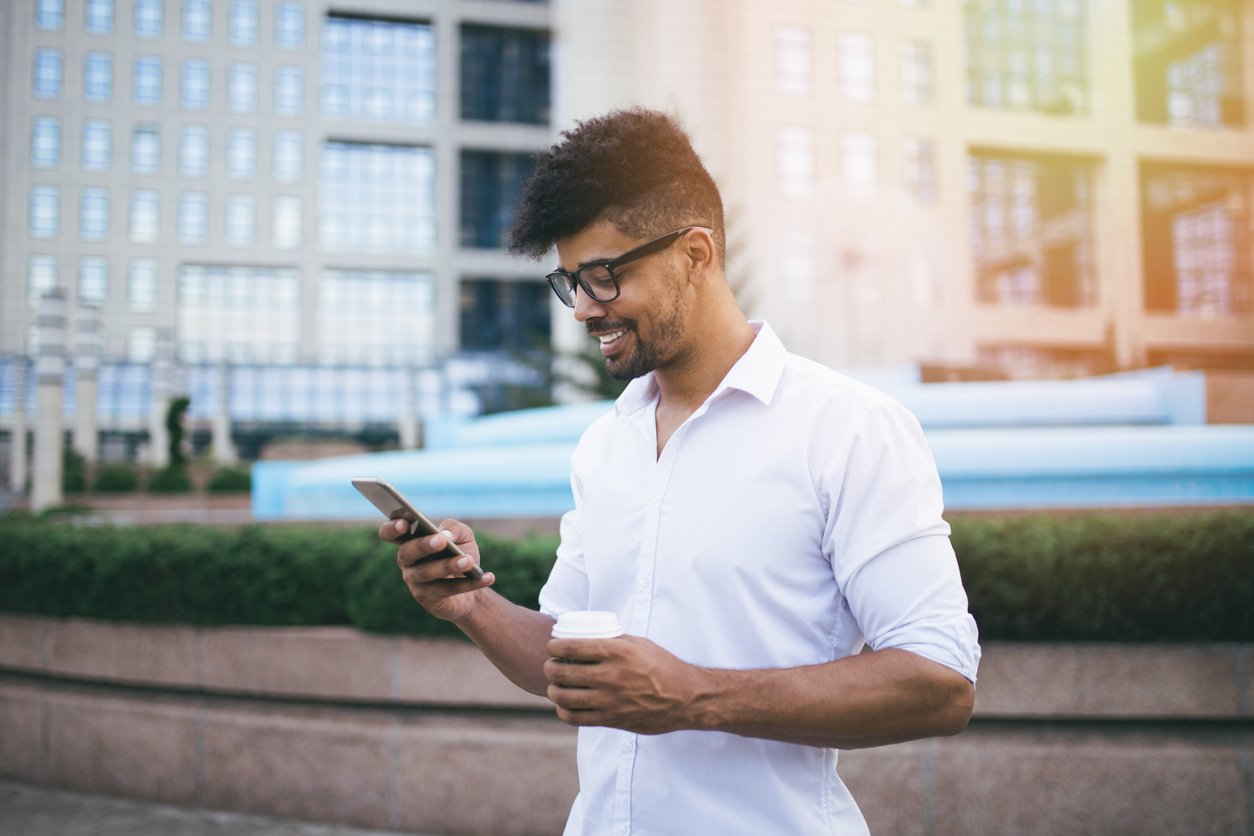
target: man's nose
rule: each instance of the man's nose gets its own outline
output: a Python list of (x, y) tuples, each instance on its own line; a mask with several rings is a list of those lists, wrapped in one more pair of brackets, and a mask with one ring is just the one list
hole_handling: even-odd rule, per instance
[(574, 313), (576, 320), (582, 323), (591, 318), (604, 316), (606, 312), (604, 304), (595, 300), (581, 287), (577, 287), (574, 296)]

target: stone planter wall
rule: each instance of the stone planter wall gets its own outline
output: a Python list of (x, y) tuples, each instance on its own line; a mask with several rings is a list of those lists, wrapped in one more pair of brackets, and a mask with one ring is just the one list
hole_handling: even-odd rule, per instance
[[(376, 637), (345, 628), (279, 629), (160, 627), (0, 615), (0, 778), (184, 805), (244, 811), (355, 825), (448, 834), (559, 834), (575, 790), (574, 730), (554, 719), (547, 702), (513, 687), (467, 643), (453, 640)], [(993, 645), (986, 645), (975, 715), (969, 730), (955, 737), (842, 754), (840, 768), (877, 834), (1065, 833), (1254, 834), (1254, 679), (1249, 645)]]

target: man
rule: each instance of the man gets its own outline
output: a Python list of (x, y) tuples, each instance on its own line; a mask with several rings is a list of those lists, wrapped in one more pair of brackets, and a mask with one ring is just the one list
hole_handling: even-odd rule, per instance
[[(447, 520), (444, 534), (400, 546), (398, 560), (410, 592), (431, 614), (455, 622), (514, 683), (554, 701), (559, 718), (578, 727), (579, 790), (566, 833), (791, 834), (866, 832), (866, 824), (835, 770), (836, 751), (959, 732), (969, 720), (979, 648), (942, 513), (940, 481), (916, 420), (889, 398), (786, 351), (768, 326), (746, 321), (724, 276), (724, 225), (720, 194), (681, 129), (663, 114), (635, 108), (582, 122), (539, 160), (524, 190), (510, 244), (514, 252), (542, 258), (556, 244), (560, 267), (547, 276), (554, 291), (599, 342), (609, 373), (631, 381), (613, 409), (585, 432), (571, 461), (575, 508), (563, 517), (557, 562), (540, 597), (540, 612), (513, 605), (491, 591), (492, 575), (475, 580), (456, 578), (479, 554), (468, 526)], [(584, 608), (617, 612), (629, 635), (609, 640), (550, 639), (555, 615)], [(421, 564), (448, 536), (472, 556)], [(380, 532), (389, 541), (399, 530), (390, 522)]]

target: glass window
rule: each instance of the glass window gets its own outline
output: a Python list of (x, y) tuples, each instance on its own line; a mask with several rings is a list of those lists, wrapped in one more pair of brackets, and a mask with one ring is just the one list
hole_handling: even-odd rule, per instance
[(549, 298), (542, 293), (548, 286), (534, 281), (506, 281), (490, 279), (467, 279), (460, 283), (460, 337), (462, 350), (525, 352), (550, 343), (551, 325), (551, 306)]
[(226, 205), (226, 243), (236, 246), (242, 246), (252, 244), (255, 237), (255, 207), (254, 198), (250, 195), (241, 195), (237, 194), (229, 196)]
[(298, 67), (279, 67), (275, 76), (275, 89), (274, 102), (275, 112), (280, 115), (299, 115), (303, 110), (303, 71)]
[[(177, 313), (178, 355), (186, 363), (208, 363), (225, 359), (240, 363), (257, 362), (290, 363), (297, 357), (300, 338), (300, 284), (297, 272), (289, 268), (185, 264), (179, 269)], [(293, 397), (283, 386), (270, 385), (269, 393), (280, 407), (293, 405)], [(238, 368), (232, 383), (238, 383)], [(233, 410), (240, 404), (233, 398)]]
[(57, 262), (55, 256), (35, 255), (28, 259), (28, 299), (33, 308), (41, 297), (60, 286), (58, 275)]
[(163, 25), (163, 0), (135, 0), (134, 13), (134, 22), (135, 34), (142, 38), (155, 38), (160, 36)]
[(111, 98), (112, 90), (112, 57), (109, 53), (91, 52), (86, 55), (84, 61), (84, 96), (86, 100), (96, 102), (107, 102)]
[(934, 78), (932, 47), (928, 42), (908, 39), (902, 41), (900, 57), (901, 67), (901, 93), (903, 102), (913, 105), (929, 104), (934, 98)]
[(79, 263), (77, 297), (80, 302), (104, 303), (107, 297), (108, 283), (108, 261), (102, 257), (83, 257)]
[(1248, 199), (1254, 180), (1244, 171), (1195, 168), (1144, 163), (1141, 172), (1141, 215), (1145, 305), (1148, 310), (1173, 312), (1194, 317), (1221, 318), (1248, 315), (1254, 311), (1254, 272), (1251, 253), (1251, 215)]
[(179, 166), (180, 174), (191, 177), (203, 176), (207, 173), (209, 157), (209, 132), (207, 127), (201, 126), (185, 126), (180, 134)]
[(324, 116), (384, 122), (423, 123), (435, 117), (435, 38), (431, 25), (328, 16), (324, 21), (321, 43), (321, 109)]
[(110, 208), (108, 191), (103, 188), (88, 188), (83, 191), (81, 199), (80, 222), (80, 231), (84, 240), (102, 240), (107, 237), (109, 230)]
[(150, 326), (130, 327), (127, 332), (126, 354), (128, 362), (142, 364), (152, 363), (156, 353), (156, 329)]
[(873, 38), (869, 34), (845, 33), (838, 37), (839, 72), (838, 77), (840, 94), (845, 101), (863, 103), (874, 102), (876, 95), (875, 53)]
[(788, 95), (808, 95), (812, 89), (811, 35), (808, 29), (795, 26), (780, 26), (775, 29), (775, 66), (776, 88), (780, 93)]
[(159, 168), (160, 158), (160, 145), (159, 136), (156, 126), (136, 126), (132, 136), (131, 159), (132, 173), (141, 174), (156, 174)]
[(304, 45), (305, 13), (301, 4), (294, 2), (282, 2), (276, 8), (275, 44), (281, 48), (298, 48)]
[(303, 176), (303, 156), (304, 138), (301, 133), (289, 131), (281, 131), (276, 134), (274, 142), (273, 177), (278, 182), (292, 182), (297, 181)]
[(256, 157), (256, 135), (254, 130), (249, 128), (237, 128), (231, 130), (228, 135), (227, 150), (227, 168), (228, 176), (232, 179), (248, 179), (254, 176)]
[(462, 25), (461, 33), (460, 80), (461, 118), (469, 120), (547, 124), (550, 116), (550, 39), (545, 31)]
[(136, 312), (149, 312), (155, 310), (157, 301), (158, 285), (157, 265), (154, 259), (134, 259), (130, 265), (127, 284), (127, 301), (129, 310)]
[(107, 34), (112, 32), (114, 19), (114, 0), (86, 0), (85, 19), (85, 28), (87, 32), (95, 34)]
[(414, 146), (357, 143), (329, 141), (324, 144), (320, 162), (319, 183), (319, 241), (329, 251), (346, 252), (430, 253), (435, 245), (434, 156), (430, 149)]
[(258, 8), (256, 0), (231, 0), (228, 18), (228, 35), (230, 43), (234, 45), (252, 45), (257, 41), (258, 21)]
[(58, 119), (53, 117), (38, 117), (32, 121), (31, 150), (31, 162), (33, 167), (42, 169), (55, 168), (60, 164), (61, 140), (60, 123)]
[(296, 197), (284, 196), (275, 199), (273, 206), (273, 222), (272, 226), (273, 246), (278, 249), (294, 249), (300, 246), (302, 235), (302, 208), (300, 199)]
[(203, 110), (209, 103), (210, 68), (207, 61), (200, 59), (190, 59), (184, 61), (181, 66), (180, 77), (180, 98), (181, 106), (187, 110)]
[(859, 190), (873, 189), (878, 181), (878, 146), (875, 136), (869, 132), (851, 131), (842, 133), (840, 138), (841, 158), (841, 176), (845, 184)]
[(1090, 98), (1086, 47), (1088, 3), (1070, 2), (1028, 2), (1004, 0), (996, 3), (964, 3), (966, 97), (969, 104), (1000, 109), (1023, 110), (1063, 115), (1074, 115), (1087, 113)]
[(784, 194), (797, 196), (809, 193), (815, 183), (815, 161), (813, 137), (809, 129), (789, 127), (779, 129), (777, 136), (777, 174), (780, 191)]
[(916, 137), (905, 137), (903, 141), (903, 169), (905, 187), (924, 203), (935, 204), (937, 197), (935, 149), (932, 141)]
[(84, 170), (93, 171), (102, 171), (109, 168), (111, 161), (111, 127), (108, 122), (100, 120), (89, 120), (84, 122), (82, 150), (82, 162)]
[(63, 73), (63, 58), (60, 50), (47, 48), (39, 48), (35, 53), (34, 80), (33, 94), (38, 98), (49, 99), (57, 98), (61, 92)]
[(207, 195), (202, 192), (184, 192), (180, 198), (178, 224), (178, 237), (179, 243), (192, 245), (203, 244), (207, 235), (208, 213), (208, 202)]
[(52, 186), (36, 186), (31, 189), (29, 211), (29, 229), (31, 237), (40, 238), (55, 238), (59, 231), (59, 212), (60, 208), (58, 187)]
[(251, 63), (235, 63), (230, 65), (228, 73), (228, 106), (232, 112), (241, 113), (250, 113), (255, 110), (257, 101), (257, 70), (255, 65)]
[(211, 22), (211, 0), (183, 0), (182, 34), (185, 40), (191, 42), (205, 42), (209, 38)]
[[(435, 345), (435, 293), (433, 276), (426, 273), (395, 271), (327, 270), (318, 284), (317, 331), (318, 360), (323, 363), (356, 363), (374, 366), (409, 364), (416, 358), (433, 356)], [(408, 300), (405, 305), (395, 305), (396, 298)]]
[(147, 105), (159, 103), (161, 95), (161, 59), (153, 56), (142, 56), (135, 59), (134, 65), (133, 88), (133, 99), (136, 104)]
[(499, 248), (504, 246), (506, 232), (511, 224), (523, 181), (530, 174), (532, 167), (530, 155), (471, 151), (463, 151), (461, 155), (460, 222), (460, 244), (464, 247)]
[(975, 154), (968, 160), (968, 187), (971, 204), (971, 236), (978, 301), (997, 305), (1078, 307), (1095, 305), (1097, 292), (1093, 256), (1092, 165), (1062, 157), (1048, 159), (1004, 154)]
[(38, 29), (56, 31), (62, 29), (64, 16), (64, 5), (63, 0), (36, 0), (35, 24)]
[(150, 190), (137, 190), (132, 193), (130, 205), (130, 240), (135, 243), (151, 243), (157, 240), (159, 232), (159, 201), (157, 192)]

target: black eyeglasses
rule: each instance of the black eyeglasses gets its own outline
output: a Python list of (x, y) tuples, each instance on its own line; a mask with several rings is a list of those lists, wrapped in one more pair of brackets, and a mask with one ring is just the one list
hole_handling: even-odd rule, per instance
[(628, 251), (613, 259), (586, 263), (571, 273), (558, 269), (547, 274), (546, 279), (561, 302), (572, 309), (575, 305), (576, 287), (581, 288), (590, 299), (603, 303), (614, 301), (622, 292), (615, 270), (628, 263), (663, 250), (687, 233), (695, 229), (703, 229), (712, 234), (714, 230), (698, 226), (690, 226), (664, 234)]

